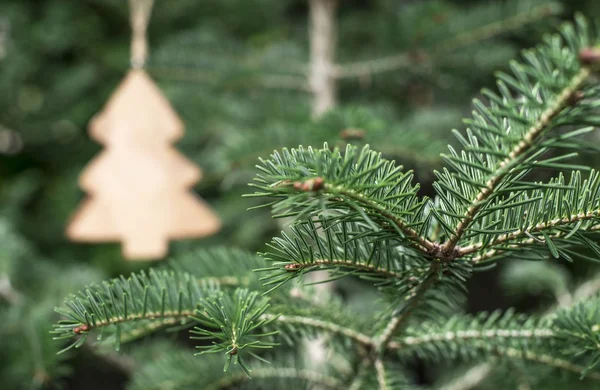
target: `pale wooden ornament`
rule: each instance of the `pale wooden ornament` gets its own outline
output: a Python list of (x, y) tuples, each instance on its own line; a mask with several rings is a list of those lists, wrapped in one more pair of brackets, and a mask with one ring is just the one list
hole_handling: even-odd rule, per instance
[(220, 221), (205, 203), (191, 192), (190, 188), (201, 178), (201, 170), (183, 157), (170, 144), (183, 136), (183, 124), (167, 100), (146, 73), (140, 69), (132, 69), (109, 100), (104, 109), (90, 122), (89, 131), (91, 137), (107, 147), (99, 156), (88, 165), (80, 177), (79, 184), (89, 195), (72, 219), (67, 229), (67, 236), (74, 241), (92, 242), (123, 241), (123, 255), (129, 259), (160, 259), (168, 253), (168, 240), (198, 237), (214, 234), (220, 229)]

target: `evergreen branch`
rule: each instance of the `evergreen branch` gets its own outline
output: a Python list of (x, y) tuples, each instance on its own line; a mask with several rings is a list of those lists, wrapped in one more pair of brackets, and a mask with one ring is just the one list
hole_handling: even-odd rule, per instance
[(356, 201), (367, 208), (375, 210), (394, 224), (396, 228), (404, 234), (410, 239), (415, 242), (417, 248), (418, 248), (424, 252), (436, 249), (435, 248), (435, 244), (424, 237), (407, 225), (404, 221), (393, 214), (387, 211), (385, 207), (371, 200), (367, 199), (364, 195), (352, 190), (342, 188), (341, 186), (337, 187), (332, 187), (326, 184), (324, 187), (326, 191), (329, 190), (329, 192), (335, 196), (336, 194), (343, 198), (351, 199)]
[(565, 108), (569, 106), (574, 96), (581, 88), (591, 73), (588, 68), (582, 68), (579, 72), (572, 77), (569, 83), (555, 98), (548, 108), (539, 115), (536, 122), (524, 133), (520, 141), (514, 146), (505, 159), (498, 164), (493, 171), (490, 171), (489, 177), (483, 188), (477, 193), (467, 210), (464, 216), (455, 228), (452, 236), (443, 246), (443, 253), (452, 253), (458, 242), (465, 233), (475, 217), (484, 205), (486, 200), (493, 195), (495, 189), (501, 184), (503, 179), (510, 173), (510, 171), (525, 153), (529, 152), (535, 144), (535, 142), (544, 132), (550, 126), (552, 122)]
[[(593, 379), (600, 379), (600, 373), (588, 373), (598, 364), (600, 353), (597, 340), (597, 333), (600, 328), (600, 317), (596, 315), (590, 316), (591, 307), (597, 308), (597, 300), (564, 310), (556, 317), (549, 319), (538, 318), (516, 315), (511, 311), (501, 314), (497, 312), (486, 318), (484, 312), (476, 317), (466, 316), (456, 316), (443, 323), (421, 323), (419, 328), (408, 328), (407, 335), (388, 343), (387, 348), (398, 351), (401, 356), (414, 355), (424, 359), (447, 359), (459, 357), (471, 359), (481, 356), (491, 356), (496, 355), (533, 361), (565, 370), (588, 376)], [(588, 365), (579, 365), (574, 362), (575, 357), (580, 360), (587, 357)]]
[[(540, 233), (546, 231), (552, 231), (554, 228), (575, 225), (579, 222), (599, 219), (600, 215), (600, 210), (592, 210), (585, 213), (574, 214), (570, 216), (561, 218), (557, 218), (547, 222), (537, 224), (522, 230), (517, 230), (513, 232), (501, 235), (490, 243), (490, 245), (498, 245), (510, 243), (525, 237), (530, 237), (536, 233)], [(462, 256), (477, 252), (486, 247), (483, 243), (478, 243), (470, 246), (461, 247), (458, 252)], [(535, 241), (529, 238), (527, 243), (532, 243)]]
[[(590, 371), (600, 365), (600, 311), (598, 307), (600, 299), (596, 296), (594, 299), (581, 302), (572, 307), (559, 311), (553, 319), (554, 324), (557, 328), (557, 332), (558, 336), (564, 345), (561, 351), (564, 354), (577, 357), (581, 360), (585, 359), (587, 362), (586, 367), (581, 372), (582, 377), (589, 375)], [(598, 376), (600, 379), (600, 372)]]
[[(319, 298), (308, 300), (298, 298), (298, 291), (290, 294), (278, 294), (279, 298), (270, 311), (264, 314), (263, 318), (273, 321), (267, 330), (277, 330), (278, 338), (286, 341), (289, 346), (307, 339), (317, 339), (323, 337), (323, 333), (327, 333), (327, 344), (331, 347), (335, 345), (347, 350), (350, 345), (353, 352), (357, 348), (369, 349), (374, 343), (368, 332), (372, 324), (365, 320), (354, 311), (348, 309), (347, 305), (341, 300), (319, 291)], [(318, 291), (313, 288), (303, 288), (304, 292), (312, 294)]]
[[(189, 338), (197, 340), (216, 340), (210, 345), (200, 345), (195, 348), (203, 350), (198, 354), (226, 352), (225, 372), (232, 361), (240, 366), (246, 375), (250, 376), (250, 370), (243, 359), (243, 354), (247, 349), (249, 355), (257, 357), (250, 349), (268, 349), (279, 344), (270, 341), (271, 337), (278, 332), (263, 332), (262, 328), (267, 327), (271, 322), (275, 321), (275, 317), (267, 318), (262, 316), (270, 306), (268, 298), (260, 297), (257, 291), (252, 292), (246, 289), (237, 289), (232, 296), (219, 291), (211, 296), (198, 299), (198, 308), (193, 318), (202, 326), (196, 326), (190, 332), (195, 335)], [(219, 331), (213, 331), (208, 329), (219, 329)]]
[(364, 77), (369, 75), (397, 70), (414, 66), (416, 62), (426, 60), (432, 62), (438, 57), (478, 42), (486, 40), (505, 33), (518, 30), (527, 25), (560, 13), (561, 9), (560, 3), (547, 3), (523, 12), (518, 12), (502, 20), (494, 20), (489, 23), (461, 33), (453, 37), (443, 41), (432, 47), (418, 50), (416, 55), (414, 51), (377, 59), (334, 66), (334, 77), (339, 78)]
[(400, 390), (413, 388), (412, 383), (407, 378), (398, 362), (382, 360), (382, 357), (378, 357), (369, 362), (371, 366), (371, 370), (375, 372), (369, 377), (367, 377), (368, 381), (362, 388), (385, 390)]
[(556, 339), (557, 335), (550, 322), (544, 320), (517, 314), (510, 310), (504, 313), (498, 311), (491, 314), (481, 313), (476, 316), (455, 316), (441, 323), (430, 321), (422, 323), (418, 327), (409, 327), (403, 336), (388, 343), (387, 347), (401, 354), (413, 354), (423, 358), (444, 359), (457, 356), (472, 357), (480, 353), (488, 353), (500, 347), (524, 347), (531, 348), (544, 343), (550, 343), (545, 339)]
[(349, 390), (358, 390), (362, 389), (366, 378), (371, 368), (372, 361), (369, 357), (365, 356), (360, 363), (356, 374), (353, 380), (348, 389)]
[[(464, 375), (456, 379), (453, 384), (439, 390), (467, 390), (473, 388), (484, 380), (492, 371), (492, 367), (490, 363), (483, 363), (469, 369)], [(600, 292), (600, 278), (595, 277), (580, 285), (572, 294), (567, 292), (565, 297), (561, 297), (557, 300), (558, 302), (575, 300), (575, 302), (580, 302), (584, 301)], [(561, 306), (560, 305), (556, 305), (543, 314), (546, 317), (550, 317), (554, 316)], [(400, 346), (393, 345), (389, 348), (396, 348)], [(583, 372), (583, 366), (578, 372), (579, 373)]]
[[(589, 260), (596, 261), (596, 259), (567, 249), (571, 246), (578, 247), (576, 246), (591, 248), (596, 254), (599, 249), (596, 243), (583, 235), (578, 233), (568, 236), (572, 231), (560, 231), (551, 235), (547, 235), (541, 238), (534, 237), (520, 240), (517, 244), (510, 244), (497, 248), (486, 251), (481, 254), (470, 259), (474, 265), (483, 263), (489, 260), (500, 256), (504, 256), (511, 251), (529, 249), (532, 253), (536, 250), (535, 246), (540, 244), (551, 245), (561, 244), (561, 248), (560, 252), (556, 247), (557, 253), (556, 257), (563, 256), (570, 260), (571, 256), (579, 256)], [(596, 233), (600, 230), (600, 224), (587, 229), (587, 232)]]
[[(108, 343), (119, 344), (126, 344), (144, 337), (166, 328), (176, 330), (183, 328), (187, 328), (191, 327), (192, 322), (191, 318), (194, 313), (193, 311), (185, 311), (178, 315), (172, 315), (161, 318), (153, 319), (138, 319), (119, 322), (118, 334), (113, 327), (106, 329), (102, 329), (102, 340)], [(116, 323), (112, 325), (118, 325)]]
[(419, 285), (413, 293), (407, 297), (408, 303), (399, 312), (392, 316), (392, 318), (388, 323), (379, 337), (375, 346), (375, 350), (381, 353), (387, 346), (389, 342), (394, 335), (408, 319), (429, 289), (438, 279), (438, 273), (432, 270), (426, 277), (424, 281)]
[(277, 324), (287, 324), (296, 326), (299, 325), (340, 335), (353, 340), (361, 345), (369, 347), (373, 345), (373, 341), (371, 337), (363, 333), (354, 330), (348, 327), (347, 324), (343, 325), (336, 323), (315, 318), (302, 316), (291, 316), (283, 315), (275, 316), (270, 314), (266, 314), (262, 317), (268, 320), (273, 320)]
[[(524, 53), (527, 64), (511, 63), (514, 75), (498, 74), (499, 95), (487, 90), (482, 92), (490, 101), (488, 107), (478, 100), (474, 101), (475, 111), (472, 120), (465, 121), (469, 126), (465, 136), (454, 132), (464, 148), (460, 153), (450, 147), (450, 154), (442, 157), (450, 168), (436, 173), (438, 179), (433, 185), (440, 199), (436, 213), (447, 237), (441, 248), (442, 258), (452, 259), (460, 255), (459, 241), (463, 240), (472, 243), (480, 241), (489, 242), (494, 238), (494, 234), (503, 234), (493, 228), (503, 221), (493, 220), (492, 232), (488, 234), (489, 227), (481, 223), (487, 215), (497, 215), (503, 211), (511, 212), (524, 205), (538, 200), (527, 196), (527, 191), (534, 190), (534, 194), (544, 197), (549, 192), (558, 193), (566, 188), (560, 185), (561, 178), (548, 184), (526, 182), (521, 179), (534, 167), (557, 168), (573, 168), (561, 161), (575, 154), (564, 154), (541, 161), (536, 160), (553, 147), (581, 149), (569, 139), (591, 131), (590, 127), (578, 128), (565, 134), (549, 136), (550, 131), (559, 127), (587, 125), (595, 121), (594, 111), (595, 101), (599, 95), (596, 87), (588, 87), (587, 81), (591, 73), (590, 69), (581, 66), (578, 52), (592, 42), (591, 33), (585, 21), (578, 17), (577, 29), (568, 24), (563, 27), (561, 36), (553, 36), (545, 45)], [(501, 197), (509, 193), (507, 200)]]
[(338, 148), (330, 150), (326, 143), (322, 149), (305, 148), (291, 149), (283, 149), (282, 153), (274, 152), (269, 160), (262, 160), (258, 168), (262, 171), (251, 185), (261, 191), (250, 195), (257, 197), (273, 197), (278, 199), (269, 204), (279, 216), (308, 216), (326, 209), (350, 214), (347, 218), (361, 219), (375, 228), (379, 226), (392, 227), (420, 248), (433, 248), (434, 244), (421, 236), (416, 229), (424, 223), (420, 219), (425, 200), (420, 200), (417, 195), (418, 186), (412, 185), (412, 172), (403, 173), (400, 167), (396, 167), (394, 162), (382, 158), (380, 153), (371, 151), (367, 145), (360, 151), (354, 146), (348, 145), (343, 155)]
[(121, 338), (121, 324), (129, 323), (132, 331), (138, 321), (140, 330), (145, 329), (148, 324), (138, 320), (152, 320), (152, 328), (184, 321), (193, 313), (197, 302), (202, 296), (215, 290), (216, 286), (211, 284), (199, 283), (193, 275), (164, 270), (162, 271), (150, 270), (148, 274), (143, 271), (126, 278), (122, 276), (105, 282), (101, 285), (91, 285), (86, 290), (71, 296), (65, 300), (65, 307), (55, 309), (65, 318), (56, 324), (53, 333), (58, 335), (55, 339), (79, 338), (64, 350), (81, 346), (85, 341), (90, 331), (96, 328), (115, 326), (115, 347), (119, 349)]
[[(548, 244), (549, 238), (574, 238), (569, 242), (573, 244), (578, 243), (596, 250), (595, 244), (582, 236), (583, 233), (596, 231), (599, 226), (600, 216), (598, 209), (600, 205), (600, 176), (594, 170), (582, 184), (580, 172), (574, 172), (567, 186), (562, 175), (548, 184), (548, 189), (537, 189), (530, 193), (512, 194), (506, 201), (502, 199), (494, 203), (494, 210), (479, 218), (477, 226), (472, 228), (472, 237), (477, 239), (475, 244), (458, 248), (457, 253), (461, 256), (479, 252), (490, 247), (495, 248), (473, 259), (474, 264), (502, 252), (503, 248), (518, 248), (518, 245), (532, 245), (540, 242)], [(491, 239), (483, 239), (492, 235)], [(559, 247), (554, 254), (560, 252)]]
[(449, 341), (466, 342), (472, 340), (494, 340), (498, 338), (530, 339), (535, 338), (552, 338), (557, 337), (556, 333), (551, 329), (542, 328), (538, 329), (504, 329), (494, 328), (483, 331), (475, 330), (469, 330), (449, 331), (441, 333), (431, 333), (418, 337), (408, 336), (397, 342), (390, 342), (387, 348), (394, 349), (401, 349), (407, 347), (417, 347), (424, 344), (431, 343)]
[[(563, 359), (558, 358), (548, 354), (541, 354), (528, 350), (522, 350), (514, 348), (500, 348), (495, 351), (497, 355), (510, 358), (518, 358), (558, 369), (577, 374), (580, 374), (587, 369), (583, 366), (577, 365)], [(591, 372), (586, 375), (586, 377), (595, 381), (600, 381), (600, 373), (596, 372)]]
[(305, 273), (324, 269), (332, 271), (332, 278), (338, 278), (348, 275), (355, 275), (377, 281), (380, 287), (396, 287), (401, 290), (411, 285), (407, 281), (412, 277), (420, 276), (427, 265), (426, 261), (417, 261), (418, 257), (408, 249), (397, 246), (389, 232), (374, 232), (362, 223), (350, 222), (319, 216), (318, 220), (309, 219), (291, 226), (289, 234), (283, 233), (281, 238), (274, 238), (270, 246), (272, 252), (261, 254), (267, 261), (272, 262), (273, 266), (256, 271), (271, 271), (268, 275), (260, 279), (267, 285), (279, 286), (294, 278), (303, 277)]
[(379, 389), (382, 390), (389, 390), (389, 388), (387, 382), (387, 374), (383, 362), (380, 358), (376, 358), (374, 362), (375, 370), (376, 368), (377, 381), (379, 385)]

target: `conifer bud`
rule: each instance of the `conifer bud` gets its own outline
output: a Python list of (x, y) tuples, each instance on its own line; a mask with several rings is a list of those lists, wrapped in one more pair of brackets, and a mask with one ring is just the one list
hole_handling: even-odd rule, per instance
[(298, 181), (293, 183), (293, 188), (296, 190), (308, 192), (311, 191), (318, 191), (322, 189), (324, 184), (324, 179), (320, 177), (316, 177), (318, 178), (309, 179), (303, 182)]
[(568, 101), (569, 105), (574, 106), (578, 104), (585, 96), (583, 92), (581, 91), (576, 91), (570, 96)]
[(579, 59), (582, 64), (587, 65), (591, 65), (600, 63), (600, 49), (591, 47), (587, 47), (580, 50), (579, 55)]
[(365, 134), (364, 130), (356, 128), (347, 128), (340, 132), (340, 137), (345, 140), (360, 140), (364, 139), (365, 135)]
[(284, 268), (288, 271), (292, 272), (298, 270), (300, 268), (300, 264), (296, 263), (289, 263), (291, 264), (286, 264)]

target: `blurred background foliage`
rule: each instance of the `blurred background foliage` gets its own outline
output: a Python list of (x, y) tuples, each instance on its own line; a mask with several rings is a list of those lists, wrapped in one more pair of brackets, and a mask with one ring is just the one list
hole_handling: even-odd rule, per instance
[[(366, 142), (416, 172), (425, 194), (431, 194), (432, 170), (440, 166), (438, 157), (452, 141), (451, 128), (462, 129), (461, 120), (470, 110), (470, 101), (483, 86), (493, 87), (493, 71), (505, 68), (521, 49), (533, 45), (576, 10), (589, 16), (600, 15), (600, 2), (592, 0), (533, 1), (393, 0), (340, 0), (337, 15), (338, 39), (336, 61), (338, 106), (317, 119), (311, 117), (312, 98), (307, 81), (309, 54), (307, 0), (156, 0), (149, 28), (150, 58), (148, 69), (186, 123), (186, 134), (177, 147), (204, 170), (204, 178), (194, 189), (214, 207), (224, 221), (224, 229), (214, 237), (171, 244), (173, 257), (204, 246), (223, 244), (258, 251), (279, 228), (265, 212), (244, 212), (252, 203), (242, 197), (258, 157), (267, 155), (277, 147)], [(87, 136), (86, 124), (99, 111), (128, 68), (130, 36), (127, 4), (122, 0), (3, 0), (0, 4), (0, 319), (0, 382), (5, 389), (50, 388), (62, 383), (66, 388), (122, 388), (125, 378), (121, 362), (105, 357), (99, 365), (85, 348), (76, 354), (55, 356), (61, 346), (51, 340), (48, 330), (54, 318), (53, 309), (67, 293), (93, 281), (142, 268), (150, 264), (123, 262), (118, 244), (86, 245), (69, 243), (64, 236), (65, 224), (84, 195), (77, 186), (77, 176), (101, 148)], [(574, 270), (564, 265), (544, 269), (545, 275), (534, 264), (531, 269), (506, 267), (503, 279), (492, 273), (476, 276), (471, 283), (472, 289), (486, 290), (486, 299), (469, 302), (471, 311), (512, 305), (526, 311), (566, 288), (589, 270)], [(342, 290), (359, 289), (353, 284)]]

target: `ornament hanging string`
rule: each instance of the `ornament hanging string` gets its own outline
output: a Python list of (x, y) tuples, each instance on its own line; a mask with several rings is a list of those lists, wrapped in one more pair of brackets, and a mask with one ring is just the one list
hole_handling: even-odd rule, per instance
[(147, 29), (154, 0), (129, 0), (130, 16), (130, 22), (132, 30), (131, 53), (131, 67), (137, 69), (144, 67), (148, 54)]

